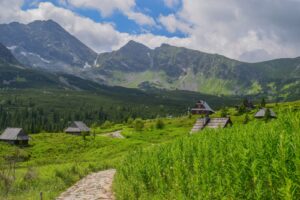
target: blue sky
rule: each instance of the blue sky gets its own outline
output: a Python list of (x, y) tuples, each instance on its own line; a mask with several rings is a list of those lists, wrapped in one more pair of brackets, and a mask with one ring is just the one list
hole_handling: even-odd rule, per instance
[[(24, 11), (32, 9), (37, 7), (39, 2), (50, 2), (58, 7), (67, 8), (71, 10), (77, 14), (91, 19), (96, 22), (107, 23), (113, 23), (116, 29), (121, 32), (125, 32), (130, 34), (134, 34), (151, 33), (156, 35), (160, 35), (168, 37), (186, 37), (187, 33), (182, 32), (178, 30), (174, 32), (170, 32), (166, 30), (163, 26), (157, 25), (155, 26), (141, 25), (130, 19), (120, 11), (116, 10), (114, 13), (109, 16), (102, 16), (100, 12), (96, 9), (89, 8), (71, 7), (66, 6), (61, 4), (59, 0), (35, 0), (37, 1), (26, 0), (22, 7)], [(171, 14), (175, 14), (181, 9), (181, 4), (180, 0), (174, 7), (169, 7), (165, 4), (163, 0), (138, 0), (134, 9), (138, 12), (146, 14), (154, 19), (158, 19), (161, 15), (166, 16)]]

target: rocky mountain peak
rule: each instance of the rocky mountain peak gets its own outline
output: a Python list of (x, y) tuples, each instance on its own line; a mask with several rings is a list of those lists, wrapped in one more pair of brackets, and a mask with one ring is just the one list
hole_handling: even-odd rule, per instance
[(3, 44), (0, 43), (0, 62), (3, 62), (13, 64), (19, 64), (19, 63), (10, 51), (10, 50), (6, 48)]

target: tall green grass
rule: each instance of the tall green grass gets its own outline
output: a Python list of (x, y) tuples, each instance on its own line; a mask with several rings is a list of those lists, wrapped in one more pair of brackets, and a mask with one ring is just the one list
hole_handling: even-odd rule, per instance
[[(114, 124), (106, 128), (94, 127), (93, 132), (95, 131), (96, 135), (87, 136), (85, 141), (82, 136), (77, 136), (61, 133), (49, 133), (31, 134), (30, 139), (29, 146), (24, 148), (20, 148), (0, 142), (0, 199), (11, 200), (28, 200), (39, 199), (40, 192), (43, 192), (43, 199), (48, 200), (52, 200), (77, 181), (92, 172), (112, 168), (116, 168), (121, 162), (126, 154), (134, 149), (141, 148), (147, 148), (158, 145), (162, 143), (171, 142), (174, 138), (178, 138), (188, 134), (195, 119), (190, 119), (185, 116), (180, 118), (164, 119), (165, 126), (161, 129), (155, 128), (156, 120), (144, 120), (144, 125), (143, 130), (137, 131), (129, 124)], [(1, 172), (8, 170), (10, 166), (5, 157), (14, 155), (17, 150), (23, 160), (16, 163), (16, 173), (8, 194), (6, 194), (5, 182), (1, 178)], [(114, 138), (110, 138), (102, 134), (103, 133), (121, 129), (125, 139)], [(7, 178), (13, 178), (11, 172)]]
[(134, 151), (128, 156), (119, 167), (114, 186), (118, 199), (300, 199), (300, 113), (290, 111), (282, 113), (279, 118), (266, 123), (262, 121), (254, 121), (245, 126), (239, 125), (224, 130), (206, 130), (196, 135), (179, 139), (169, 144), (163, 145), (157, 148)]

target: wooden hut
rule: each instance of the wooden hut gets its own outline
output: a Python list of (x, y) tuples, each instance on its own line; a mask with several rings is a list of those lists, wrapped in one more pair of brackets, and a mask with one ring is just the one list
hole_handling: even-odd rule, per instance
[(209, 115), (215, 113), (215, 111), (211, 109), (211, 107), (204, 101), (201, 100), (197, 102), (194, 108), (191, 109), (191, 113), (194, 114), (200, 114)]
[(28, 145), (29, 137), (23, 130), (22, 128), (8, 128), (1, 134), (0, 139), (0, 141), (3, 141), (11, 144), (18, 145)]
[(264, 118), (266, 115), (268, 109), (270, 112), (270, 116), (271, 118), (275, 118), (277, 117), (275, 113), (272, 109), (268, 108), (263, 108), (261, 109), (256, 113), (254, 117), (257, 118)]
[(65, 133), (76, 135), (81, 135), (81, 133), (88, 133), (88, 134), (90, 133), (90, 129), (86, 124), (81, 121), (74, 121), (69, 127), (65, 129)]

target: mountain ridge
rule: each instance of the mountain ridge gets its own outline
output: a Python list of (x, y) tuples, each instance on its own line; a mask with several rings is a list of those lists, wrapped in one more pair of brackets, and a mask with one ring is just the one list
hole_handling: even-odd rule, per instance
[(97, 54), (75, 37), (62, 28), (59, 24), (52, 20), (43, 21), (39, 20), (26, 24), (22, 24), (17, 22), (13, 22), (9, 24), (4, 24), (0, 25), (0, 42), (10, 49), (15, 57), (23, 64), (35, 68), (41, 68), (53, 71), (59, 71), (63, 70), (72, 72), (77, 68), (81, 69), (88, 65), (93, 65), (96, 58)]
[[(275, 84), (278, 88), (277, 93), (284, 87), (279, 84), (285, 85), (290, 84), (296, 79), (297, 85), (299, 84), (300, 73), (299, 71), (300, 61), (299, 57), (295, 58), (285, 58), (255, 63), (249, 63), (231, 59), (221, 55), (215, 54), (211, 54), (195, 50), (191, 50), (184, 47), (177, 47), (166, 44), (164, 44), (154, 49), (151, 49), (143, 45), (147, 51), (139, 51), (139, 56), (134, 50), (131, 54), (129, 47), (133, 42), (131, 41), (119, 50), (98, 55), (96, 68), (92, 68), (93, 74), (101, 74), (107, 84), (125, 85), (129, 87), (149, 86), (171, 89), (179, 89), (218, 94), (240, 95), (247, 94), (257, 94), (269, 90), (270, 84)], [(127, 48), (126, 54), (121, 51), (125, 46)], [(135, 43), (136, 47), (139, 44)]]
[(65, 30), (58, 24), (52, 20), (46, 21), (35, 21), (26, 25), (14, 22), (15, 23), (0, 25), (0, 30), (3, 34), (0, 37), (0, 42), (4, 41), (4, 45), (8, 47), (17, 59), (23, 66), (55, 72), (62, 73), (67, 73), (91, 81), (112, 86), (120, 86), (124, 87), (146, 89), (153, 88), (173, 90), (186, 90), (216, 95), (266, 95), (276, 98), (285, 98), (288, 96), (300, 96), (300, 92), (298, 88), (300, 87), (300, 57), (292, 58), (283, 58), (274, 60), (255, 63), (251, 63), (243, 62), (217, 54), (206, 53), (201, 51), (189, 49), (184, 47), (178, 47), (167, 44), (151, 49), (145, 45), (132, 40), (119, 49), (114, 51), (97, 54)]

